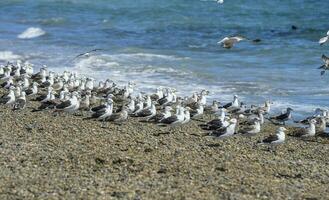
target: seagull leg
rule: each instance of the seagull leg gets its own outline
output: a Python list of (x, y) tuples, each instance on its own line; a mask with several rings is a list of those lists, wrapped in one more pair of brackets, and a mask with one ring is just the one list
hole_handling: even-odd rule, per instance
[(105, 117), (102, 121), (101, 126), (101, 128), (105, 128)]

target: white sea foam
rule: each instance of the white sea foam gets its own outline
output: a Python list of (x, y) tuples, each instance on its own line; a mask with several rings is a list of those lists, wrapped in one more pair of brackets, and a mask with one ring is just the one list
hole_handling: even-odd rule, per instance
[[(124, 84), (133, 79), (138, 85), (137, 91), (153, 91), (157, 86), (170, 87), (176, 87), (181, 95), (190, 95), (191, 91), (198, 91), (210, 87), (207, 85), (201, 85), (197, 83), (197, 75), (190, 71), (177, 67), (177, 60), (186, 59), (184, 58), (174, 56), (138, 53), (131, 54), (116, 54), (110, 55), (108, 54), (94, 55), (77, 60), (74, 66), (73, 70), (84, 76), (91, 76), (99, 80), (103, 80), (109, 78), (120, 84)], [(217, 86), (212, 88), (216, 93), (220, 92), (221, 88)], [(187, 84), (188, 79), (196, 79), (196, 81), (191, 84)], [(174, 60), (176, 62), (170, 62)]]
[(46, 32), (40, 28), (35, 27), (31, 27), (27, 29), (23, 32), (17, 36), (20, 39), (30, 39), (42, 36), (42, 35), (46, 34)]
[(20, 59), (22, 59), (22, 56), (12, 53), (14, 52), (8, 51), (0, 51), (0, 60), (3, 61), (14, 61)]

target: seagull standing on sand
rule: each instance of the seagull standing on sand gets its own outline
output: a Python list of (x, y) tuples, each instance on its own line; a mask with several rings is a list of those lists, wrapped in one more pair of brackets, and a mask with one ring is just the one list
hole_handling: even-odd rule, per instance
[(124, 106), (121, 110), (120, 112), (116, 113), (113, 114), (106, 118), (106, 121), (112, 121), (117, 123), (121, 123), (127, 120), (128, 118), (128, 107)]
[(239, 134), (240, 133), (244, 136), (253, 136), (260, 132), (261, 128), (261, 124), (260, 121), (262, 121), (258, 118), (256, 118), (253, 120), (253, 124), (250, 126), (245, 127), (239, 130)]
[(178, 109), (178, 113), (172, 116), (162, 120), (160, 123), (166, 124), (168, 125), (175, 126), (180, 124), (184, 121), (185, 117), (184, 113), (184, 109), (183, 107), (179, 107)]
[(137, 113), (136, 114), (137, 117), (144, 117), (148, 118), (145, 120), (149, 121), (147, 120), (149, 119), (156, 115), (156, 110), (155, 103), (157, 102), (152, 102), (150, 107), (146, 108), (145, 108), (139, 112)]
[(232, 37), (226, 37), (216, 43), (222, 45), (222, 47), (228, 49), (232, 48), (235, 44), (241, 41), (246, 40), (246, 38), (240, 36), (236, 36)]
[(193, 110), (190, 111), (191, 118), (195, 118), (201, 116), (203, 114), (204, 110), (204, 108), (202, 104), (199, 104), (197, 107), (197, 109)]
[(78, 93), (77, 92), (73, 92), (70, 99), (61, 103), (62, 104), (57, 105), (55, 109), (57, 110), (55, 111), (63, 111), (71, 113), (75, 112), (79, 108), (79, 104), (80, 104), (77, 95), (78, 97)]
[(275, 121), (283, 123), (284, 126), (286, 124), (284, 123), (292, 118), (292, 114), (290, 113), (294, 110), (293, 109), (288, 107), (286, 110), (286, 112), (282, 114), (276, 116), (270, 117), (270, 120), (275, 120)]
[(219, 104), (215, 99), (212, 104), (212, 105), (205, 106), (204, 108), (204, 112), (208, 114), (216, 114), (214, 113), (218, 112), (219, 108), (218, 109), (219, 105)]
[(323, 59), (324, 64), (317, 69), (324, 69), (321, 71), (321, 75), (324, 75), (326, 70), (329, 70), (329, 57), (328, 57), (323, 54), (322, 57), (322, 61)]
[(1, 87), (6, 88), (4, 89), (8, 89), (10, 86), (14, 85), (14, 81), (13, 80), (14, 78), (10, 76), (7, 81), (3, 82), (1, 85)]
[(12, 85), (9, 89), (9, 93), (7, 95), (3, 95), (0, 99), (0, 104), (10, 105), (14, 103), (15, 101), (15, 93), (14, 89), (15, 89)]
[(13, 106), (13, 110), (20, 110), (25, 108), (26, 104), (26, 97), (25, 97), (26, 95), (24, 91), (22, 91), (21, 94), (16, 100)]
[(222, 107), (226, 109), (233, 108), (239, 108), (240, 104), (239, 102), (238, 95), (234, 95), (233, 97), (233, 101), (229, 103), (227, 103), (227, 104)]
[(315, 125), (317, 121), (315, 119), (311, 119), (310, 121), (309, 119), (309, 127), (306, 128), (302, 128), (298, 130), (297, 135), (299, 137), (305, 138), (307, 137), (311, 137), (315, 136), (316, 132), (316, 128)]
[(328, 43), (329, 37), (329, 31), (328, 31), (326, 36), (321, 38), (319, 41), (319, 44), (322, 45), (326, 43), (327, 41)]
[(229, 121), (229, 125), (225, 127), (220, 128), (210, 133), (211, 136), (216, 136), (214, 137), (222, 138), (226, 137), (233, 136), (235, 132), (237, 121), (238, 120), (234, 118), (230, 120)]
[(317, 128), (317, 132), (320, 133), (326, 133), (326, 129), (327, 121), (325, 121), (329, 118), (325, 117), (319, 117), (319, 123), (318, 127), (315, 128)]
[(274, 135), (272, 135), (266, 138), (261, 141), (258, 142), (258, 144), (264, 144), (274, 146), (284, 143), (285, 139), (285, 132), (283, 132), (287, 130), (287, 129), (283, 127), (279, 127), (277, 130), (277, 133)]
[(191, 117), (190, 116), (190, 110), (192, 110), (188, 107), (186, 107), (184, 113), (184, 119), (182, 123), (183, 124), (185, 124), (189, 122)]
[(171, 116), (172, 107), (168, 106), (166, 106), (163, 112), (157, 114), (148, 120), (150, 121), (161, 122), (162, 120), (167, 118)]
[(220, 109), (219, 110), (219, 114), (217, 118), (210, 121), (205, 125), (202, 126), (208, 129), (211, 130), (212, 130), (224, 127), (226, 127), (230, 124), (228, 123), (230, 122), (226, 121), (226, 109), (222, 108)]
[(31, 96), (37, 94), (38, 92), (38, 85), (40, 85), (36, 82), (33, 82), (32, 84), (32, 88), (30, 88), (25, 91), (27, 96)]

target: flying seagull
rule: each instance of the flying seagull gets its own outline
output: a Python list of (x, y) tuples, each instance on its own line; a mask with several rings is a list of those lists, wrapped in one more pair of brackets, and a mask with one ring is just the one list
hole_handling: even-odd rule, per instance
[(80, 57), (85, 56), (91, 56), (89, 55), (93, 52), (104, 50), (102, 49), (95, 49), (79, 54), (72, 59), (73, 60), (74, 60)]
[(235, 36), (231, 37), (226, 37), (221, 40), (217, 42), (217, 44), (221, 44), (223, 48), (229, 49), (233, 47), (234, 45), (235, 44), (241, 41), (246, 40), (248, 40), (244, 37), (240, 36)]

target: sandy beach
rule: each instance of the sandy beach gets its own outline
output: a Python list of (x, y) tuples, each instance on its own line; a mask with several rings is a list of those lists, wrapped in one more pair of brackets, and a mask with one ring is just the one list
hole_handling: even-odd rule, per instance
[[(269, 151), (267, 147), (255, 144), (258, 140), (268, 135), (273, 134), (276, 127), (268, 123), (258, 136), (250, 138), (236, 136), (222, 140), (204, 136), (206, 132), (198, 126), (209, 119), (194, 120), (190, 123), (171, 131), (166, 127), (161, 127), (156, 124), (140, 122), (140, 119), (132, 118), (122, 125), (107, 123), (105, 128), (101, 128), (101, 122), (90, 120), (82, 120), (89, 115), (86, 111), (80, 116), (61, 114), (55, 117), (53, 111), (35, 112), (30, 111), (40, 104), (36, 102), (29, 101), (26, 109), (21, 111), (13, 111), (7, 107), (1, 107), (0, 114), (1, 119), (0, 144), (0, 199), (7, 199), (113, 199), (266, 199), (327, 199), (329, 176), (328, 138), (316, 137), (306, 141), (288, 136), (285, 144), (280, 146), (276, 152)], [(294, 128), (289, 128), (288, 134)]]

